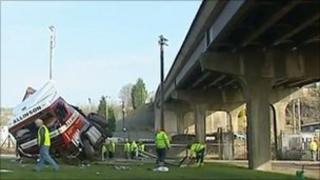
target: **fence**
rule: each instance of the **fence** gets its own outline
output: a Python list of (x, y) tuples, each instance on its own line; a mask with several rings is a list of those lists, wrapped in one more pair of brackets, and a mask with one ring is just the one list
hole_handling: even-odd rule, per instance
[[(311, 160), (311, 153), (309, 148), (310, 142), (316, 138), (318, 134), (312, 133), (308, 133), (290, 134), (286, 134), (282, 133), (280, 137), (279, 151), (280, 157), (281, 159), (288, 160)], [(318, 161), (320, 157), (320, 153), (318, 148)]]

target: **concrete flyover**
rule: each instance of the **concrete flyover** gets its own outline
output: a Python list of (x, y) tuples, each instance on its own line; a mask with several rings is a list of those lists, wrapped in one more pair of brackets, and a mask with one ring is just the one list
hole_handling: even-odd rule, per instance
[[(185, 127), (184, 114), (193, 110), (196, 137), (201, 141), (205, 141), (205, 119), (207, 111), (224, 110), (230, 113), (232, 120), (236, 118), (240, 107), (246, 104), (248, 127), (248, 151), (249, 169), (270, 169), (271, 149), (270, 127), (271, 128), (269, 108), (272, 104), (277, 118), (283, 116), (288, 97), (302, 86), (320, 80), (320, 1), (257, 1), (245, 0), (229, 1), (219, 0), (217, 1), (203, 1), (196, 15), (172, 66), (165, 79), (164, 86), (165, 111), (164, 128), (171, 131), (176, 130), (176, 133), (182, 132)], [(159, 128), (161, 124), (159, 117), (159, 91), (157, 91), (155, 103), (155, 128)], [(176, 113), (175, 124), (172, 119), (170, 113)], [(281, 122), (277, 119), (276, 124), (281, 127)]]

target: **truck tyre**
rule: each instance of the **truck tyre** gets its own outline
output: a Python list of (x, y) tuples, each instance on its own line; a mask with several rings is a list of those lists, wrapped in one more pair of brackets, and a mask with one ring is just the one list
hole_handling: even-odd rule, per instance
[(89, 160), (93, 160), (94, 159), (95, 151), (93, 147), (90, 143), (88, 139), (84, 139), (83, 142), (83, 148), (86, 156)]

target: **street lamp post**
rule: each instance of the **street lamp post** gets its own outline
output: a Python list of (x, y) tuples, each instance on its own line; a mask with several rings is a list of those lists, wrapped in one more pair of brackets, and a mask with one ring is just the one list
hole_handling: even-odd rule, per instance
[(50, 37), (50, 45), (49, 60), (49, 79), (51, 80), (53, 76), (52, 73), (52, 68), (53, 54), (53, 50), (55, 46), (55, 39), (56, 31), (55, 27), (51, 25), (50, 27), (49, 25)]
[(92, 112), (92, 103), (90, 102), (92, 102), (90, 97), (89, 99), (88, 97), (89, 107), (89, 112)]
[(167, 46), (169, 45), (165, 42), (169, 41), (162, 35), (160, 35), (159, 38), (160, 38), (158, 42), (160, 46), (160, 81), (161, 79), (160, 86), (160, 128), (164, 129), (164, 94), (163, 90), (164, 80), (164, 50), (163, 46)]
[(122, 128), (123, 132), (126, 132), (125, 123), (125, 111), (126, 113), (124, 101), (122, 101)]

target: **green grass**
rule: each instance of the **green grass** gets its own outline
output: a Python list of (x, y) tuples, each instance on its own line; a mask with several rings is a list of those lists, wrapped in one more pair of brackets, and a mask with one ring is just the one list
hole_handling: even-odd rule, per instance
[(60, 179), (124, 179), (282, 179), (295, 179), (295, 177), (287, 175), (255, 171), (244, 168), (227, 165), (211, 163), (206, 164), (204, 167), (198, 168), (190, 168), (192, 167), (180, 168), (169, 165), (169, 172), (163, 173), (157, 172), (153, 172), (150, 170), (154, 165), (150, 164), (146, 164), (139, 166), (128, 166), (132, 169), (125, 171), (115, 170), (112, 166), (102, 165), (92, 165), (89, 167), (82, 168), (75, 166), (65, 165), (61, 165), (61, 170), (58, 172), (53, 172), (50, 168), (46, 168), (41, 172), (33, 172), (32, 169), (35, 165), (31, 164), (19, 164), (6, 159), (7, 160), (1, 159), (1, 169), (13, 170), (15, 172), (7, 173), (0, 173), (0, 180), (11, 179)]

